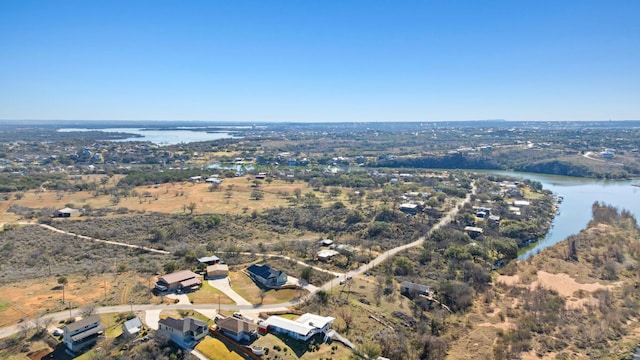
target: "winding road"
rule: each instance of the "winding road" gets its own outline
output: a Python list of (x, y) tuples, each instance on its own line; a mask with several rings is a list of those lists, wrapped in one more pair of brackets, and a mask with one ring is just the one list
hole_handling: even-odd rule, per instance
[[(332, 280), (317, 288), (304, 297), (296, 300), (277, 304), (265, 305), (239, 304), (228, 305), (200, 304), (196, 305), (183, 303), (167, 305), (128, 305), (106, 306), (95, 308), (95, 313), (111, 313), (135, 311), (141, 311), (157, 313), (165, 309), (178, 310), (189, 310), (202, 311), (210, 313), (217, 310), (237, 310), (272, 311), (283, 310), (307, 301), (313, 297), (317, 291), (322, 290), (326, 291), (337, 285)], [(421, 245), (432, 232), (450, 223), (462, 207), (471, 200), (471, 196), (476, 193), (476, 187), (473, 183), (471, 192), (459, 203), (442, 217), (425, 235), (410, 243), (388, 250), (366, 264), (362, 265), (358, 269), (350, 271), (345, 274), (330, 271), (313, 266), (311, 267), (317, 270), (348, 278), (359, 275), (378, 265), (400, 252), (413, 247)], [(43, 324), (49, 321), (56, 323), (62, 320), (81, 315), (83, 309), (77, 308), (43, 316), (37, 319), (30, 320), (20, 324), (0, 328), (0, 338), (8, 337), (26, 328), (34, 327), (38, 324)], [(20, 223), (26, 225), (39, 225), (53, 231), (79, 237), (83, 239), (105, 243), (118, 246), (123, 246), (143, 249), (150, 252), (165, 254), (170, 252), (118, 242), (97, 239), (60, 230), (46, 224)], [(266, 256), (292, 259), (283, 255), (263, 254)], [(306, 266), (310, 265), (297, 260), (291, 259)]]

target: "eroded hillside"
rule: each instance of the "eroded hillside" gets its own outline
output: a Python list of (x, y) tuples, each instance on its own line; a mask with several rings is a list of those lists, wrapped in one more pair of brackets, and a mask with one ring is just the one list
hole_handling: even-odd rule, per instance
[(640, 341), (640, 251), (639, 230), (635, 219), (627, 212), (597, 203), (593, 205), (593, 219), (585, 230), (527, 260), (511, 263), (495, 279), (494, 285), (477, 300), (469, 313), (457, 319), (458, 326), (451, 326), (448, 335), (452, 339), (448, 353), (451, 359), (466, 358), (470, 352), (482, 358), (506, 359), (575, 358), (626, 358)]

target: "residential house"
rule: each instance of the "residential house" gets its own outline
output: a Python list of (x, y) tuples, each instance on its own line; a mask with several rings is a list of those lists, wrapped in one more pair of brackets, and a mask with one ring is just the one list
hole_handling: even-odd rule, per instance
[(484, 230), (481, 228), (480, 227), (466, 226), (464, 229), (464, 231), (468, 233), (472, 238), (478, 237), (478, 236), (483, 234)]
[(138, 334), (142, 329), (143, 326), (141, 320), (137, 317), (134, 318), (129, 320), (123, 323), (123, 334), (134, 336)]
[(288, 276), (284, 272), (270, 268), (268, 265), (259, 265), (253, 264), (246, 269), (249, 276), (256, 282), (266, 287), (278, 287), (283, 285), (287, 282)]
[(207, 266), (206, 270), (206, 274), (208, 279), (214, 278), (227, 277), (228, 275), (229, 270), (228, 265), (224, 264), (213, 264), (215, 265), (211, 265)]
[(270, 317), (263, 322), (260, 326), (268, 330), (287, 335), (295, 339), (303, 341), (307, 341), (318, 334), (325, 334), (332, 324), (335, 319), (332, 317), (325, 317), (309, 313), (306, 313), (296, 320), (292, 320), (275, 315)]
[(401, 212), (411, 215), (416, 215), (418, 211), (418, 206), (417, 204), (409, 203), (403, 203), (405, 204), (401, 204), (399, 209), (400, 209)]
[(332, 245), (333, 244), (333, 240), (329, 239), (324, 239), (320, 241), (320, 245), (323, 246), (327, 247)]
[(206, 179), (205, 180), (206, 183), (217, 184), (221, 184), (223, 181), (223, 179), (216, 177), (210, 177)]
[(69, 217), (73, 217), (80, 216), (81, 214), (80, 210), (67, 207), (66, 207), (56, 211), (53, 216), (54, 217), (60, 217), (64, 218)]
[(184, 290), (191, 290), (200, 286), (201, 282), (200, 276), (196, 274), (189, 270), (184, 270), (165, 275), (159, 277), (155, 285), (155, 289), (161, 291)]
[(216, 264), (220, 262), (220, 258), (214, 255), (211, 256), (203, 257), (197, 259), (197, 260), (200, 264), (211, 265)]
[(73, 352), (79, 352), (95, 344), (102, 335), (105, 329), (102, 325), (100, 319), (97, 315), (93, 315), (74, 322), (65, 326), (63, 330), (63, 342), (68, 349)]
[(426, 285), (419, 284), (405, 281), (401, 283), (401, 293), (410, 297), (413, 297), (417, 295), (421, 295), (430, 296), (432, 295), (432, 291), (430, 287)]
[(216, 324), (219, 330), (225, 335), (229, 337), (238, 342), (244, 342), (242, 341), (250, 342), (256, 338), (257, 338), (257, 326), (252, 322), (242, 319), (234, 317), (228, 317), (216, 319)]
[(330, 249), (321, 249), (323, 250), (318, 251), (316, 255), (316, 258), (320, 261), (327, 261), (334, 256), (338, 255), (339, 253), (338, 251)]
[(182, 347), (188, 348), (192, 348), (194, 345), (208, 334), (208, 324), (205, 322), (191, 317), (187, 317), (182, 319), (178, 319), (171, 317), (158, 320), (158, 331), (160, 331), (168, 334), (173, 342)]

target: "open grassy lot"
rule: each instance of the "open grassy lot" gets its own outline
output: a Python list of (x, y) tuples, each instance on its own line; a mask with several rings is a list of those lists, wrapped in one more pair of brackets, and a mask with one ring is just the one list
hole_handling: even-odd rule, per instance
[(187, 297), (188, 296), (191, 303), (196, 304), (235, 304), (235, 302), (228, 297), (221, 291), (209, 285), (209, 283), (205, 280), (202, 284), (201, 288), (196, 291), (187, 293)]
[[(261, 288), (256, 285), (244, 272), (239, 271), (229, 273), (233, 290), (248, 301), (254, 304), (257, 304), (261, 303), (260, 294)], [(307, 292), (293, 289), (270, 289), (265, 291), (262, 304), (272, 304), (285, 302), (294, 300), (300, 296), (304, 296)]]
[(219, 339), (207, 336), (197, 345), (195, 349), (199, 351), (211, 359), (228, 360), (245, 360), (245, 357), (234, 351), (234, 349)]
[[(97, 195), (91, 191), (62, 192), (50, 190), (37, 191), (32, 190), (20, 193), (20, 199), (16, 199), (16, 194), (11, 194), (10, 199), (2, 203), (7, 209), (9, 205), (16, 205), (36, 209), (56, 209), (71, 205), (77, 208), (88, 206), (95, 209), (106, 208), (118, 209), (125, 208), (131, 211), (158, 212), (177, 214), (190, 212), (185, 208), (192, 203), (196, 203), (195, 213), (218, 213), (237, 214), (281, 206), (288, 206), (287, 200), (277, 195), (279, 192), (293, 194), (296, 189), (306, 193), (311, 191), (306, 184), (299, 182), (292, 184), (277, 180), (269, 184), (263, 181), (257, 189), (263, 192), (264, 198), (260, 200), (250, 200), (251, 193), (257, 188), (252, 187), (252, 179), (247, 177), (229, 178), (215, 191), (210, 191), (210, 185), (205, 183), (180, 182), (161, 184), (157, 187), (153, 186), (140, 186), (132, 189), (138, 196), (121, 197), (118, 203), (114, 203), (111, 195)], [(0, 222), (8, 222), (15, 221), (15, 215), (9, 213), (0, 217)], [(63, 219), (67, 221), (74, 219)]]
[(28, 318), (49, 313), (61, 311), (68, 307), (69, 303), (75, 308), (79, 308), (91, 305), (114, 304), (124, 304), (131, 300), (137, 303), (148, 303), (150, 296), (150, 291), (143, 294), (135, 290), (141, 281), (147, 281), (130, 274), (124, 273), (116, 276), (112, 275), (103, 275), (86, 278), (82, 276), (67, 276), (68, 282), (65, 288), (65, 304), (62, 303), (62, 288), (54, 276), (28, 280), (0, 287), (0, 316), (0, 326), (15, 324), (19, 319), (24, 317)]
[[(291, 196), (298, 190), (302, 194), (313, 193), (325, 206), (341, 200), (347, 207), (356, 207), (347, 201), (347, 194), (352, 191), (347, 188), (340, 188), (342, 193), (334, 198), (329, 199), (326, 194), (310, 188), (306, 183), (298, 181), (291, 183), (280, 180), (274, 180), (270, 183), (261, 180), (258, 187), (253, 186), (253, 176), (228, 178), (213, 192), (209, 183), (195, 183), (187, 181), (135, 187), (127, 197), (121, 196), (116, 203), (111, 195), (98, 195), (93, 191), (79, 191), (69, 192), (50, 190), (33, 190), (17, 193), (9, 194), (8, 199), (0, 204), (0, 223), (17, 221), (15, 214), (5, 212), (10, 205), (22, 206), (33, 209), (43, 209), (42, 215), (48, 216), (52, 210), (69, 206), (78, 208), (87, 207), (94, 209), (126, 209), (130, 211), (178, 214), (190, 213), (187, 207), (191, 204), (195, 204), (194, 214), (212, 213), (239, 214), (282, 206), (286, 207), (290, 205), (284, 194)], [(113, 176), (104, 186), (115, 187), (121, 176)], [(254, 189), (262, 192), (263, 198), (259, 200), (250, 199)], [(90, 178), (86, 176), (79, 181), (101, 183), (100, 177)], [(72, 221), (75, 219), (64, 219), (64, 221)], [(370, 202), (371, 206), (378, 201)]]

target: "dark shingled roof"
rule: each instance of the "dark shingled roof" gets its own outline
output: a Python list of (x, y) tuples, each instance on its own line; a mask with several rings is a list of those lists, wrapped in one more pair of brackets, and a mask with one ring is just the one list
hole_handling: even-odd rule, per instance
[(268, 265), (259, 265), (253, 264), (247, 268), (247, 271), (253, 274), (262, 278), (266, 279), (270, 277), (270, 275), (276, 276), (276, 277), (283, 273), (281, 271), (270, 268)]

